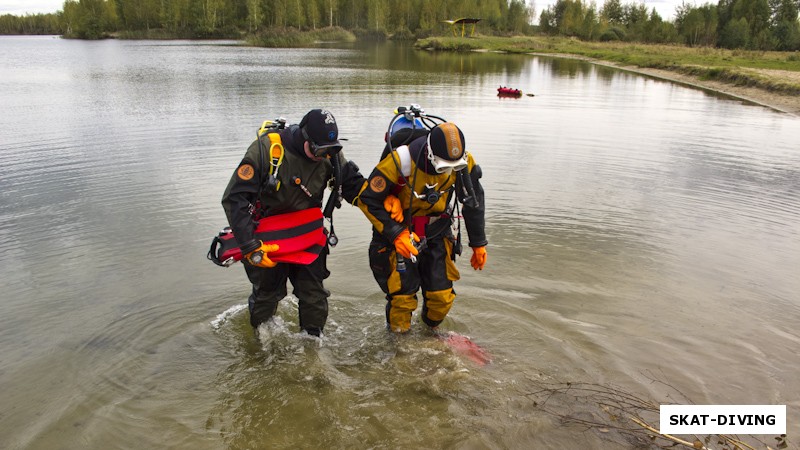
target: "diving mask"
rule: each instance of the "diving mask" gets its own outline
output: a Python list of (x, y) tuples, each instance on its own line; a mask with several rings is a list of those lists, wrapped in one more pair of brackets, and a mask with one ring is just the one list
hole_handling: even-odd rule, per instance
[(427, 150), (427, 155), (429, 160), (437, 173), (441, 174), (446, 173), (450, 173), (453, 171), (459, 171), (464, 169), (468, 166), (468, 162), (465, 151), (462, 157), (454, 161), (445, 159), (434, 155), (429, 146)]

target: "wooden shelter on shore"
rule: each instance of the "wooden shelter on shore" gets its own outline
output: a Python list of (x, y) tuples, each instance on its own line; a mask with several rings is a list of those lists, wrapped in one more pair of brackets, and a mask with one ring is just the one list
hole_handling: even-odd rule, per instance
[(457, 25), (461, 24), (461, 37), (464, 37), (465, 33), (465, 24), (473, 24), (469, 35), (472, 36), (474, 35), (475, 27), (476, 23), (480, 21), (480, 18), (461, 18), (454, 20), (444, 20), (443, 22), (451, 25), (453, 31), (453, 35), (458, 38), (457, 29)]

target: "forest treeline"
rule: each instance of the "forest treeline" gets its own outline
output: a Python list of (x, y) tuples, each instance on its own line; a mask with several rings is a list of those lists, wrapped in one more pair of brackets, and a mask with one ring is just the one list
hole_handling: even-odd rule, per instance
[(339, 27), (363, 36), (417, 38), (450, 33), (450, 27), (443, 20), (467, 17), (481, 18), (475, 33), (487, 35), (504, 35), (546, 33), (552, 35), (572, 36), (589, 41), (619, 41), (679, 44), (760, 50), (800, 51), (800, 0), (721, 0), (699, 6), (684, 3), (676, 9), (674, 21), (663, 20), (655, 9), (650, 10), (641, 2), (624, 2), (620, 0), (605, 0), (600, 7), (592, 0), (559, 0), (534, 17), (534, 3), (523, 0), (153, 0), (65, 0), (62, 12), (21, 16), (0, 15), (0, 34), (60, 34), (66, 37), (93, 39), (111, 36), (181, 38), (239, 38), (277, 29), (315, 30), (326, 27)]
[(554, 35), (574, 36), (586, 41), (629, 41), (649, 43), (681, 43), (691, 46), (706, 46), (736, 49), (795, 51), (800, 49), (800, 23), (798, 19), (800, 0), (719, 0), (718, 4), (706, 3), (700, 7), (684, 3), (676, 8), (674, 21), (664, 21), (654, 9), (649, 12), (643, 3), (632, 3), (624, 4), (619, 0), (606, 0), (598, 11), (594, 2), (578, 0), (560, 0), (543, 11), (539, 18), (540, 31)]
[(532, 10), (523, 0), (254, 0), (66, 0), (62, 11), (55, 14), (18, 17), (9, 15), (0, 17), (0, 34), (21, 33), (33, 34), (45, 29), (57, 34), (87, 39), (103, 37), (113, 33), (160, 30), (173, 37), (236, 37), (276, 28), (315, 29), (326, 27), (340, 27), (348, 30), (409, 37), (434, 33), (449, 32), (449, 25), (443, 24), (443, 20), (464, 17), (480, 17), (479, 32), (491, 34), (502, 33), (531, 33)]

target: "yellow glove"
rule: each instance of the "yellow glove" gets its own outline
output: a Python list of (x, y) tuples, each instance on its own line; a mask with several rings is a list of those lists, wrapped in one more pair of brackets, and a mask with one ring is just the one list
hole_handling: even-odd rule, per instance
[(388, 195), (385, 199), (383, 203), (386, 210), (390, 215), (392, 219), (399, 223), (403, 223), (403, 212), (402, 205), (400, 201), (396, 196), (392, 195)]
[(484, 245), (480, 247), (473, 247), (473, 254), (471, 258), (470, 262), (474, 270), (482, 270), (486, 263), (487, 257), (487, 253)]
[(411, 258), (412, 255), (417, 255), (419, 252), (417, 248), (412, 244), (412, 239), (416, 242), (420, 242), (420, 238), (416, 234), (408, 232), (408, 229), (404, 229), (397, 237), (394, 242), (396, 252), (406, 258)]
[(270, 268), (275, 266), (278, 264), (268, 258), (268, 253), (277, 251), (280, 247), (276, 244), (267, 244), (262, 241), (259, 248), (247, 254), (245, 257), (253, 266), (264, 268)]

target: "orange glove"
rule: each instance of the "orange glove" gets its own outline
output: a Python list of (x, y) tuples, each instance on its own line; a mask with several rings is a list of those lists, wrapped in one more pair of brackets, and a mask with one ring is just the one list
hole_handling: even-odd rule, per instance
[(417, 255), (419, 252), (417, 248), (412, 244), (412, 238), (414, 242), (419, 242), (420, 238), (415, 234), (408, 231), (408, 229), (404, 229), (397, 237), (394, 242), (396, 252), (406, 258), (411, 258), (412, 255)]
[(247, 254), (245, 257), (253, 266), (264, 268), (269, 268), (274, 267), (278, 264), (268, 258), (268, 253), (277, 251), (280, 247), (276, 244), (267, 244), (262, 241), (261, 246), (257, 249)]
[(403, 221), (403, 212), (402, 205), (400, 201), (396, 196), (392, 195), (388, 195), (383, 202), (385, 210), (390, 213), (391, 218), (397, 222), (402, 223)]
[(480, 247), (473, 247), (473, 254), (471, 258), (470, 262), (474, 270), (482, 270), (486, 264), (487, 258), (487, 253), (484, 245)]

